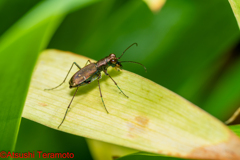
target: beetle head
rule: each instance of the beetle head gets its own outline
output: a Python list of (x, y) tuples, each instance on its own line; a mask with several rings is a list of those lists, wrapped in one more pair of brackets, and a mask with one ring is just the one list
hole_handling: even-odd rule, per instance
[(109, 65), (113, 67), (117, 70), (122, 69), (122, 65), (121, 64), (118, 60), (120, 58), (117, 58), (115, 54), (111, 53), (109, 56)]
[(137, 45), (137, 43), (133, 43), (133, 44), (128, 47), (128, 48), (124, 50), (121, 56), (117, 58), (115, 54), (111, 53), (108, 57), (108, 64), (113, 67), (115, 67), (116, 70), (122, 69), (122, 64), (120, 64), (126, 62), (131, 63), (135, 63), (143, 66), (145, 70), (146, 71), (147, 71), (145, 66), (140, 63), (132, 61), (119, 61), (119, 60), (124, 54), (128, 49), (134, 45), (138, 46)]

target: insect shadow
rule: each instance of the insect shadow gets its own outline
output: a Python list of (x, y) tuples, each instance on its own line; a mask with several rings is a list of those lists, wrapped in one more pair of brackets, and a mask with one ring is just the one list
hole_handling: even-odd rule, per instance
[[(81, 89), (79, 89), (75, 96), (83, 96), (90, 92), (97, 87), (98, 87), (98, 85), (97, 81), (93, 82), (90, 84), (92, 85), (82, 86)], [(122, 72), (117, 72), (113, 70), (110, 70), (109, 73), (111, 76), (112, 77), (117, 77), (121, 75), (122, 74), (124, 73)], [(116, 90), (116, 94), (117, 93), (121, 94), (121, 92), (117, 92), (117, 89), (115, 87), (113, 82), (112, 85), (110, 81), (109, 83), (105, 83), (106, 86), (111, 86), (112, 88), (110, 89)], [(104, 74), (100, 80), (99, 79), (100, 83), (103, 83), (107, 81), (109, 77), (105, 75)], [(74, 95), (75, 91), (76, 90), (71, 90), (71, 92), (69, 93), (72, 97)]]

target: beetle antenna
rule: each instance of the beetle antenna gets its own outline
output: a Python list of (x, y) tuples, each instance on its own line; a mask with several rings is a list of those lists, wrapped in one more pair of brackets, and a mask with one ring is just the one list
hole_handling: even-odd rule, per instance
[(134, 43), (131, 45), (126, 49), (124, 51), (120, 57), (116, 59), (120, 59), (127, 50), (135, 44), (137, 46), (139, 45), (136, 43)]
[(142, 64), (137, 62), (131, 61), (121, 61), (120, 63), (126, 62), (135, 63), (143, 66), (146, 72), (147, 72), (147, 71), (146, 67)]

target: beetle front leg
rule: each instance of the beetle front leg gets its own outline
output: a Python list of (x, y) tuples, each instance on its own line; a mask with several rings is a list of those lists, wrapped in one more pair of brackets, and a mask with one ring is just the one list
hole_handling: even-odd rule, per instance
[(66, 80), (66, 79), (70, 72), (74, 64), (79, 68), (80, 71), (81, 69), (81, 67), (75, 62), (73, 62), (72, 67), (71, 65), (70, 69), (67, 74), (65, 78), (61, 84), (53, 88), (47, 89), (43, 89), (46, 90), (52, 90), (57, 88), (63, 84)]
[(107, 70), (104, 70), (104, 73), (110, 77), (114, 83), (118, 88), (121, 92), (122, 94), (123, 92), (124, 96), (127, 96), (125, 97), (129, 98), (120, 88), (110, 75), (107, 73)]

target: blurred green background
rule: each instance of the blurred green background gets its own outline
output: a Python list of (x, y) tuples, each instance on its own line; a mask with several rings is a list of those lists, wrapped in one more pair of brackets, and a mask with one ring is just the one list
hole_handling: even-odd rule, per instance
[[(17, 108), (16, 117), (21, 114), (31, 74), (39, 52), (47, 48), (53, 48), (77, 53), (93, 59), (98, 60), (112, 53), (119, 55), (132, 43), (137, 42), (139, 47), (133, 47), (127, 51), (121, 60), (130, 60), (139, 62), (145, 65), (149, 72), (145, 73), (142, 67), (131, 63), (124, 63), (123, 68), (147, 78), (177, 93), (205, 110), (222, 121), (227, 120), (230, 116), (240, 105), (239, 97), (240, 93), (240, 37), (238, 25), (227, 0), (201, 0), (196, 1), (188, 0), (167, 0), (159, 12), (152, 12), (144, 1), (138, 0), (104, 0), (100, 1), (84, 0), (80, 3), (73, 0), (66, 3), (61, 0), (48, 0), (44, 1), (36, 0), (0, 0), (0, 65), (1, 69), (0, 80), (1, 111), (0, 118), (6, 120), (6, 113), (16, 111), (6, 109), (11, 106)], [(23, 118), (20, 127), (15, 150), (19, 152), (35, 151), (40, 150), (44, 152), (73, 152), (77, 160), (91, 160), (92, 158), (84, 138), (57, 131)], [(54, 15), (35, 26), (30, 24), (40, 19), (54, 11)], [(1, 132), (7, 131), (0, 125)], [(10, 77), (16, 72), (16, 77)], [(13, 130), (17, 123), (13, 123)], [(18, 32), (25, 27), (24, 31)]]

